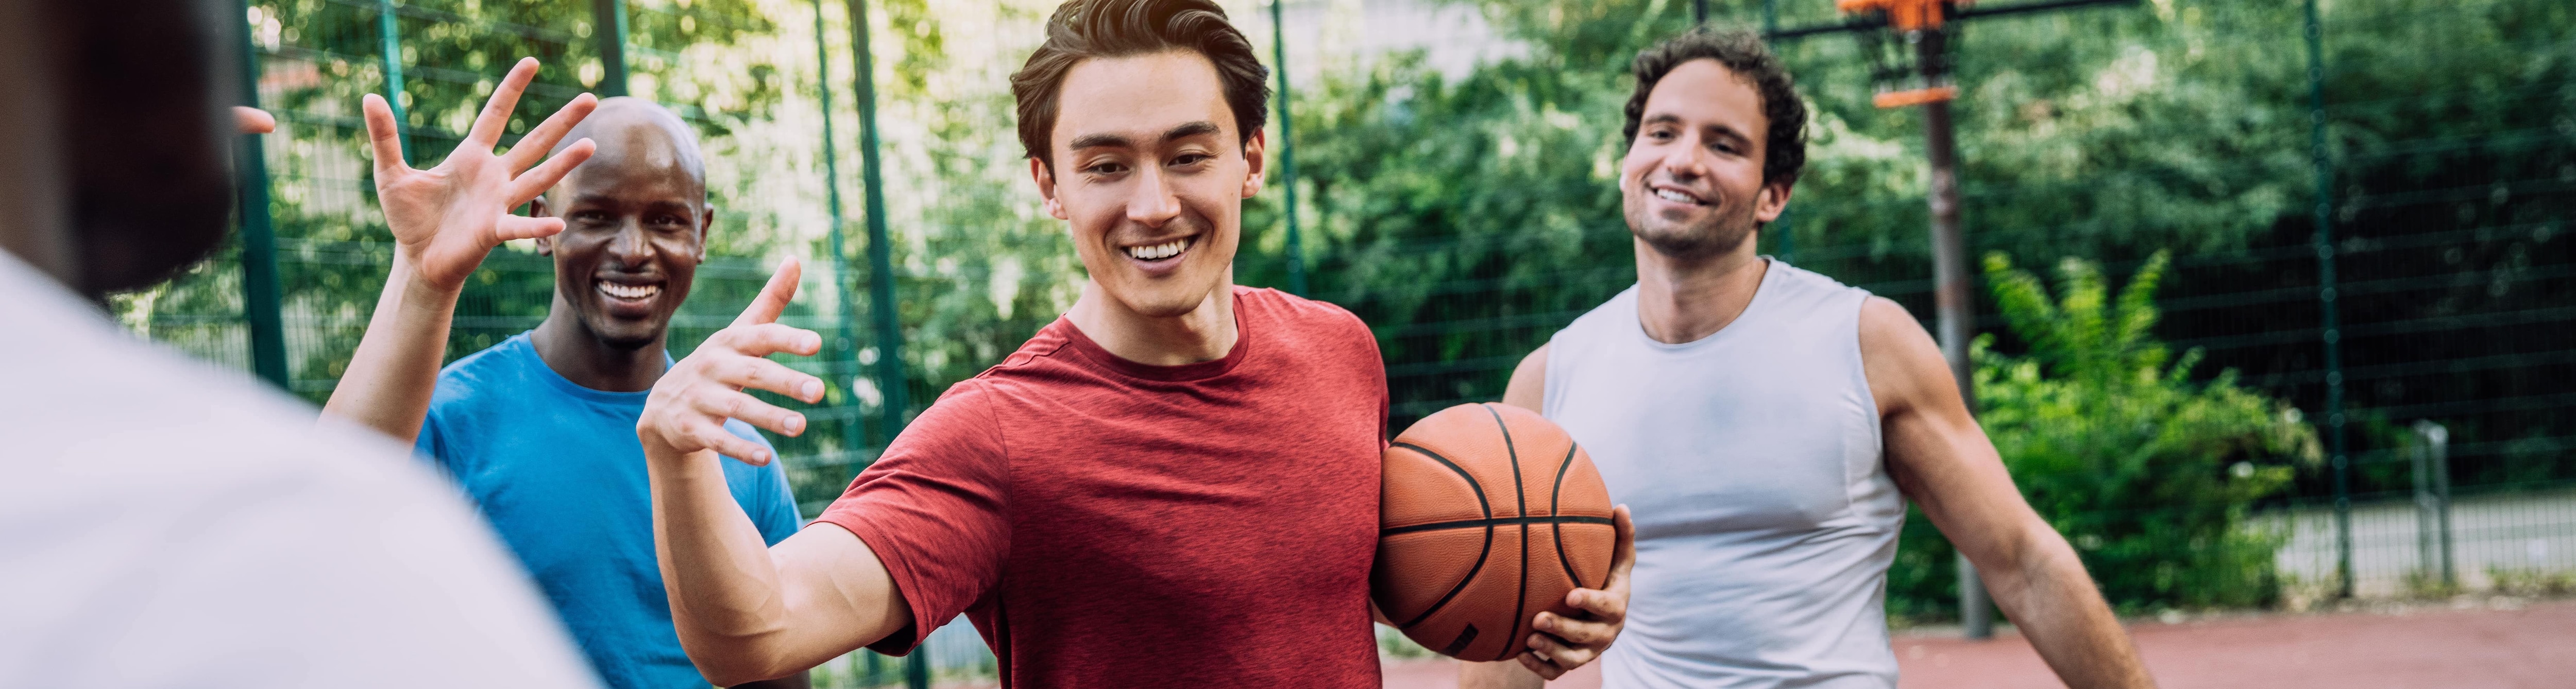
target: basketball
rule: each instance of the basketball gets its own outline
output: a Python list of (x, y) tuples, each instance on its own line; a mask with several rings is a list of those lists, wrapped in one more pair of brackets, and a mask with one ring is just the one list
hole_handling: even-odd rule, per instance
[(1563, 598), (1576, 587), (1603, 587), (1614, 557), (1613, 507), (1602, 479), (1584, 452), (1561, 428), (1532, 411), (1486, 402), (1451, 407), (1424, 418), (1400, 434), (1383, 455), (1380, 543), (1371, 577), (1372, 597), (1385, 617), (1416, 643), (1450, 657), (1479, 662), (1507, 660), (1526, 649), (1534, 615), (1544, 610), (1574, 616)]

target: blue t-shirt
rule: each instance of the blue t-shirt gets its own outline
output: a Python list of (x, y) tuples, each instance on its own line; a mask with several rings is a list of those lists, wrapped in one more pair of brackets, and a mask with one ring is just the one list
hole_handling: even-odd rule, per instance
[[(619, 689), (708, 687), (678, 643), (656, 559), (645, 461), (635, 429), (649, 392), (607, 392), (581, 387), (548, 368), (524, 333), (457, 361), (442, 370), (416, 448), (456, 479), (541, 587), (602, 678)], [(771, 545), (796, 532), (801, 525), (782, 469), (775, 463), (759, 468), (727, 457), (721, 464), (733, 496)], [(729, 432), (768, 445), (753, 426), (730, 420)]]

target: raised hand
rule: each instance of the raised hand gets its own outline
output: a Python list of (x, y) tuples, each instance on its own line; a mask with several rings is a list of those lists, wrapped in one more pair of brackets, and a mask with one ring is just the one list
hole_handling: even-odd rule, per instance
[(1601, 589), (1577, 589), (1568, 593), (1564, 603), (1580, 611), (1577, 617), (1561, 616), (1551, 612), (1540, 612), (1533, 623), (1537, 630), (1527, 641), (1530, 650), (1516, 657), (1524, 667), (1546, 679), (1552, 680), (1571, 670), (1596, 659), (1606, 651), (1622, 630), (1630, 594), (1630, 579), (1635, 561), (1633, 522), (1628, 508), (1622, 504), (1614, 512), (1615, 549), (1611, 573)]
[(535, 58), (524, 58), (515, 65), (492, 94), (462, 142), (438, 166), (424, 170), (411, 168), (403, 161), (398, 127), (386, 102), (379, 95), (368, 93), (361, 104), (375, 156), (374, 183), (401, 257), (426, 282), (445, 291), (457, 291), (492, 248), (507, 240), (548, 236), (562, 231), (561, 219), (517, 217), (509, 211), (540, 195), (593, 153), (595, 145), (585, 138), (548, 160), (548, 151), (597, 105), (596, 98), (586, 93), (578, 96), (522, 138), (506, 155), (493, 152), (515, 106), (539, 66)]
[(821, 339), (817, 333), (775, 322), (796, 291), (802, 267), (792, 258), (781, 265), (756, 299), (731, 325), (711, 336), (690, 355), (667, 370), (652, 389), (636, 429), (650, 459), (669, 460), (707, 449), (761, 466), (772, 460), (766, 448), (723, 430), (726, 419), (737, 419), (786, 436), (799, 436), (806, 426), (805, 416), (770, 404), (743, 392), (744, 387), (766, 390), (811, 403), (821, 400), (824, 388), (822, 380), (763, 357), (782, 352), (811, 356), (819, 351)]

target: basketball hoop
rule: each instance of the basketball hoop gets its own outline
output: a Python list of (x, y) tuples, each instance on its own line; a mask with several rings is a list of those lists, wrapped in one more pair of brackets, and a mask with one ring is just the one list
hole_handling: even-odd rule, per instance
[(1969, 4), (1974, 0), (1836, 0), (1837, 10), (1849, 15), (1865, 15), (1888, 30), (1861, 32), (1863, 49), (1871, 59), (1873, 79), (1878, 88), (1872, 104), (1880, 108), (1898, 108), (1952, 100), (1958, 91), (1951, 79), (1951, 66), (1946, 44), (1951, 30), (1947, 25), (1955, 9)]

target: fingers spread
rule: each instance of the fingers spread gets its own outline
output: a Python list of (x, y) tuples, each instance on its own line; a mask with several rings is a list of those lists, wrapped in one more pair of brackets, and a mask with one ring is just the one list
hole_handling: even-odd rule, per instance
[(738, 459), (755, 466), (765, 466), (772, 458), (768, 450), (764, 445), (735, 435), (723, 429), (718, 423), (699, 423), (692, 431), (693, 437), (706, 449), (712, 449), (720, 454)]
[(801, 276), (801, 263), (792, 256), (781, 263), (760, 294), (735, 321), (736, 325), (773, 323), (792, 300)]
[(388, 173), (406, 169), (400, 142), (399, 128), (386, 101), (377, 94), (369, 93), (362, 96), (362, 111), (374, 154), (374, 166), (380, 178)]
[[(752, 425), (788, 436), (798, 436), (805, 428), (805, 418), (800, 414), (771, 405), (743, 392), (711, 386), (703, 386), (691, 392), (690, 401), (692, 408), (709, 415), (741, 420)], [(734, 455), (744, 459), (750, 458)]]
[(561, 219), (552, 217), (536, 218), (513, 215), (503, 215), (495, 224), (495, 242), (551, 236), (562, 231), (564, 225)]
[(498, 139), (526, 86), (534, 78), (538, 63), (532, 56), (519, 60), (499, 84), (474, 122), (458, 150), (478, 149), (486, 154), (498, 143)]
[(543, 159), (553, 146), (596, 107), (597, 98), (588, 92), (579, 95), (522, 137), (504, 157), (513, 173), (527, 169)]
[[(526, 203), (549, 190), (572, 170), (594, 154), (597, 145), (592, 140), (585, 138), (576, 142), (540, 165), (521, 174), (511, 181), (507, 192), (510, 205), (515, 206)], [(523, 139), (521, 148), (526, 148), (528, 143)], [(511, 153), (516, 154), (519, 149), (514, 149)], [(539, 152), (546, 150), (538, 147)]]
[[(759, 357), (782, 352), (805, 356), (810, 356), (819, 352), (821, 337), (813, 331), (771, 322), (747, 326), (738, 325), (722, 331), (725, 345), (747, 356)], [(779, 391), (783, 394), (794, 394), (787, 391)]]
[(790, 396), (808, 403), (818, 402), (825, 386), (819, 378), (797, 371), (777, 362), (766, 359), (749, 357), (736, 357), (713, 367), (720, 370), (709, 371), (708, 377), (712, 380), (735, 387), (764, 390)]

